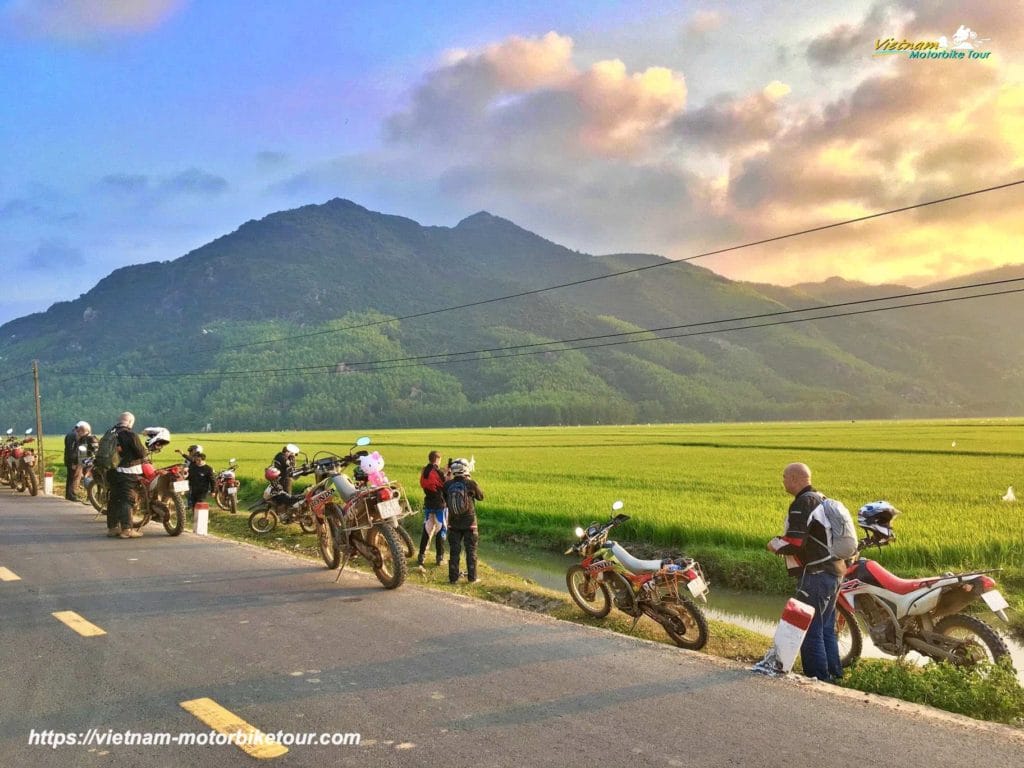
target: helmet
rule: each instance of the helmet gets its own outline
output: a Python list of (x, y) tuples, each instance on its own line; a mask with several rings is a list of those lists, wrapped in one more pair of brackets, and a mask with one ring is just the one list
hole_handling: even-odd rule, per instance
[(883, 500), (869, 503), (861, 507), (858, 513), (858, 524), (868, 533), (871, 543), (878, 544), (886, 543), (891, 539), (895, 538), (895, 534), (891, 526), (893, 519), (901, 512), (887, 501)]
[(354, 479), (358, 482), (367, 482), (368, 478), (366, 473), (360, 466), (356, 466), (353, 471)]
[(298, 454), (300, 451), (299, 447), (294, 444), (290, 443), (285, 446), (285, 451), (292, 454)]
[(281, 471), (277, 467), (271, 466), (266, 469), (264, 473), (265, 479), (272, 482), (278, 480), (281, 476)]
[(203, 452), (203, 446), (198, 444), (193, 444), (188, 447), (187, 452), (190, 454), (197, 454)]
[(91, 426), (88, 422), (84, 421), (80, 421), (76, 423), (75, 427), (78, 428), (84, 429), (86, 433), (91, 433)]
[(144, 478), (148, 481), (152, 480), (157, 474), (155, 469), (153, 465), (147, 462), (142, 464), (142, 474)]
[(453, 476), (467, 476), (471, 474), (475, 467), (475, 459), (458, 458), (451, 461), (449, 468)]
[(143, 430), (143, 434), (147, 435), (146, 446), (150, 451), (157, 451), (168, 444), (171, 438), (169, 432), (166, 428), (158, 427), (148, 427)]

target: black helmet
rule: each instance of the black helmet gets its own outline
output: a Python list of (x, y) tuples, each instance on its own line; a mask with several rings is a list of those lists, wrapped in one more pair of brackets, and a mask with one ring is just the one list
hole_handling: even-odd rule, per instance
[(858, 523), (867, 533), (871, 544), (881, 545), (896, 537), (892, 527), (892, 520), (901, 512), (887, 501), (883, 500), (869, 503), (861, 507), (858, 513)]

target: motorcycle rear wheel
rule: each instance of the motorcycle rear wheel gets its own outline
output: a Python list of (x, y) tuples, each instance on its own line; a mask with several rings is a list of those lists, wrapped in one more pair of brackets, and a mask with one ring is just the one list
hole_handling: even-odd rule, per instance
[(1010, 653), (1006, 643), (996, 630), (980, 619), (966, 614), (953, 614), (942, 619), (935, 626), (935, 631), (947, 637), (959, 639), (962, 644), (955, 654), (954, 665), (970, 667), (982, 662), (998, 663), (1002, 659), (1010, 659)]
[(377, 523), (368, 532), (368, 542), (379, 554), (379, 563), (374, 561), (373, 566), (374, 573), (385, 589), (395, 589), (403, 584), (407, 575), (407, 565), (406, 560), (402, 555), (402, 549), (398, 535), (389, 523)]
[(836, 626), (835, 630), (839, 647), (841, 667), (845, 670), (857, 661), (861, 656), (863, 644), (863, 636), (860, 626), (852, 612), (837, 603), (835, 616)]
[(676, 645), (689, 650), (700, 650), (706, 645), (709, 633), (707, 620), (701, 609), (687, 597), (680, 595), (678, 599), (666, 598), (658, 605), (654, 618), (663, 628)]
[(274, 530), (279, 522), (276, 513), (272, 510), (268, 508), (255, 510), (250, 516), (248, 520), (248, 526), (254, 533), (261, 534), (265, 534)]
[(297, 519), (298, 522), (302, 531), (306, 533), (315, 533), (317, 530), (317, 523), (313, 514), (307, 510), (302, 513)]
[(570, 567), (566, 573), (566, 580), (567, 588), (572, 599), (583, 612), (594, 618), (603, 618), (608, 615), (612, 607), (612, 598), (610, 588), (604, 582), (589, 576), (580, 565), (576, 564)]
[(165, 512), (162, 522), (166, 532), (171, 536), (176, 536), (180, 535), (184, 528), (185, 514), (185, 508), (179, 496), (175, 494), (172, 499), (170, 504), (165, 504)]

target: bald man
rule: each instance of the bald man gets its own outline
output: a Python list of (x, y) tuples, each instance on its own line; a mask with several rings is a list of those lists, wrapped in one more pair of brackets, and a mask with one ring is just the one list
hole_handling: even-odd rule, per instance
[(770, 552), (785, 557), (788, 571), (796, 580), (796, 599), (815, 607), (815, 615), (801, 647), (801, 658), (805, 676), (831, 681), (843, 676), (835, 628), (835, 608), (841, 578), (845, 570), (845, 563), (832, 557), (827, 547), (827, 523), (820, 508), (823, 497), (811, 484), (811, 470), (806, 464), (797, 462), (786, 466), (782, 475), (784, 489), (795, 498), (789, 507), (784, 535), (771, 540), (766, 547)]
[(107, 536), (119, 538), (137, 538), (142, 536), (142, 532), (133, 527), (131, 517), (136, 498), (138, 484), (142, 477), (142, 464), (146, 454), (145, 449), (138, 435), (131, 430), (136, 420), (131, 412), (126, 411), (121, 413), (115, 426), (117, 442), (117, 464), (109, 469), (107, 479), (110, 490), (107, 509)]

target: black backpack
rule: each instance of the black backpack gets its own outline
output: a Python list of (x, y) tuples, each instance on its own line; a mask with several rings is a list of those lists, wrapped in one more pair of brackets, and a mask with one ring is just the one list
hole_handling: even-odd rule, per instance
[(113, 427), (104, 433), (98, 444), (95, 455), (93, 465), (94, 469), (104, 471), (115, 466), (117, 462), (117, 450), (118, 444), (117, 431), (117, 427)]
[(474, 511), (472, 496), (467, 484), (464, 479), (459, 478), (451, 481), (445, 489), (445, 495), (450, 515), (452, 518), (459, 517), (464, 517), (472, 515)]

